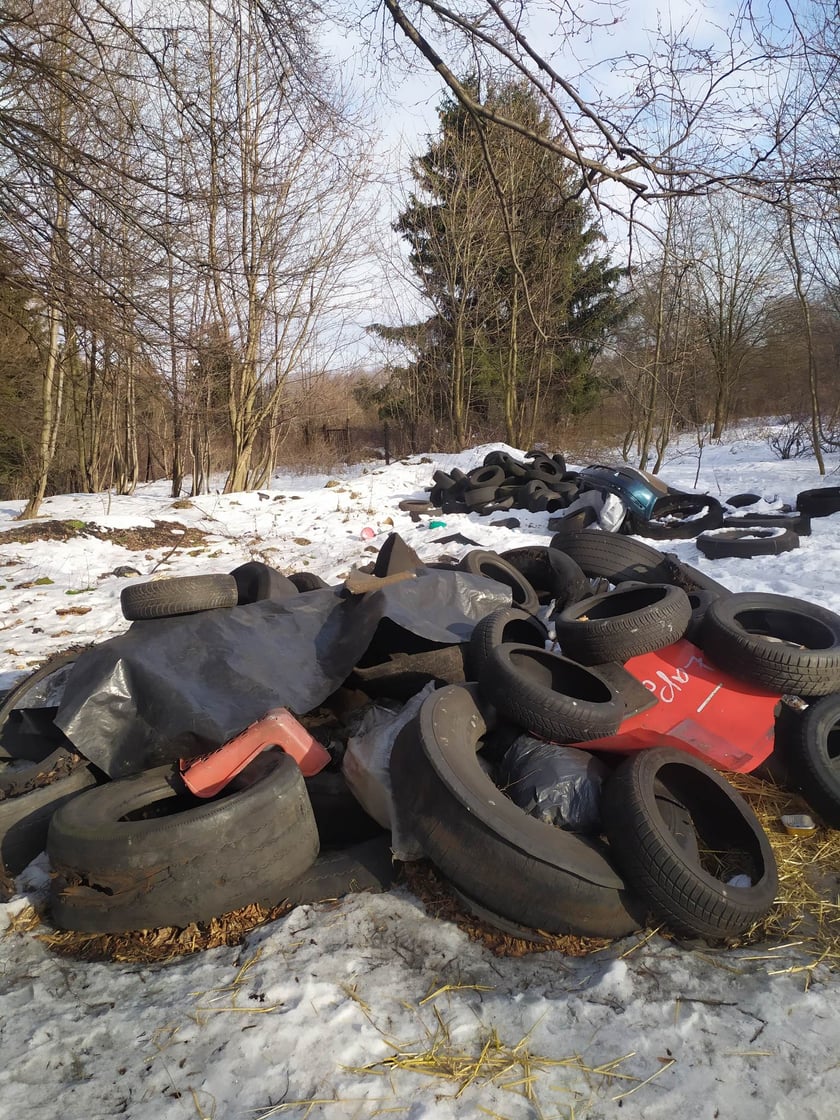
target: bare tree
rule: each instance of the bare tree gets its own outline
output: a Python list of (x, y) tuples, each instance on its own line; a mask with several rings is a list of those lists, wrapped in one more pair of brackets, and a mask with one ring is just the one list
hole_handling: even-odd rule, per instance
[(711, 438), (720, 440), (731, 412), (746, 358), (761, 340), (764, 304), (778, 278), (778, 243), (771, 210), (737, 197), (717, 194), (683, 203), (680, 234), (684, 253), (691, 262), (697, 321), (709, 355), (709, 370), (714, 396)]
[[(586, 76), (570, 77), (568, 56), (559, 61), (535, 45), (545, 39), (528, 24), (536, 15), (528, 3), (480, 0), (469, 8), (439, 0), (382, 0), (387, 14), (424, 62), (434, 69), (457, 100), (469, 111), (571, 161), (584, 170), (590, 191), (611, 183), (624, 189), (632, 200), (698, 193), (723, 183), (776, 198), (785, 176), (778, 155), (788, 132), (774, 127), (780, 118), (774, 101), (785, 85), (772, 78), (815, 49), (816, 40), (829, 38), (834, 19), (828, 6), (815, 5), (809, 19), (774, 22), (747, 6), (738, 9), (725, 29), (714, 28), (702, 46), (696, 46), (687, 31), (665, 29), (644, 55), (627, 54), (610, 62), (610, 70), (624, 69), (627, 84), (618, 99), (597, 91), (597, 67), (588, 66)], [(478, 101), (457, 75), (469, 58), (471, 67), (492, 72), (503, 68), (529, 82), (552, 117), (555, 128), (547, 135)], [(624, 14), (619, 7), (589, 11), (561, 0), (547, 0), (538, 11), (554, 41), (562, 42), (601, 25), (620, 22)], [(820, 110), (821, 90), (804, 69), (791, 125)], [(664, 141), (656, 123), (664, 108), (679, 125)], [(830, 177), (822, 167), (802, 165), (800, 172), (809, 182), (826, 182)], [(614, 207), (606, 193), (601, 205)]]

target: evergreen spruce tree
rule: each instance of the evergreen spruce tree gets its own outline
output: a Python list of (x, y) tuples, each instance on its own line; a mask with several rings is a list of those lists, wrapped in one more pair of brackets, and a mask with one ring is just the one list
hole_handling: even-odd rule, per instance
[[(591, 408), (597, 396), (591, 365), (609, 332), (624, 317), (623, 305), (615, 288), (622, 273), (602, 250), (603, 238), (576, 168), (509, 131), (478, 124), (458, 103), (446, 99), (439, 108), (440, 132), (411, 166), (416, 188), (395, 226), (410, 246), (410, 262), (434, 311), (423, 327), (427, 347), (416, 359), (416, 368), (431, 379), (429, 389), (448, 415), (453, 442), (461, 448), (469, 439), (471, 423), (480, 418), (503, 425), (507, 441), (518, 446), (528, 442), (542, 423)], [(483, 103), (547, 135), (550, 128), (531, 91), (510, 81), (487, 89)], [(418, 324), (406, 327), (406, 339), (418, 337)], [(478, 96), (477, 82), (470, 81), (471, 92)]]

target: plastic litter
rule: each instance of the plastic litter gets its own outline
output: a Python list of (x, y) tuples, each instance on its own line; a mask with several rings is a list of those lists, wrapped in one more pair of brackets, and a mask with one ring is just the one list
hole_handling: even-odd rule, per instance
[(128, 631), (80, 653), (54, 722), (87, 758), (112, 778), (212, 752), (275, 707), (285, 707), (299, 716), (316, 708), (340, 686), (363, 656), (383, 618), (431, 642), (447, 644), (467, 641), (478, 619), (510, 601), (510, 590), (485, 577), (459, 571), (421, 567), (414, 576), (370, 595), (350, 596), (339, 586), (224, 609), (133, 623)]
[(241, 734), (211, 753), (196, 760), (182, 760), (180, 764), (181, 775), (188, 789), (199, 797), (212, 797), (222, 789), (264, 749), (269, 746), (280, 746), (298, 765), (304, 777), (312, 777), (326, 767), (332, 758), (329, 753), (286, 708), (280, 707), (269, 712), (261, 719), (252, 724)]
[(626, 516), (626, 506), (618, 496), (607, 491), (587, 490), (571, 503), (556, 520), (560, 525), (566, 519), (578, 512), (585, 509), (591, 509), (597, 517), (599, 527), (603, 530), (609, 532), (617, 532)]
[(383, 827), (392, 830), (392, 847), (395, 858), (405, 861), (422, 858), (423, 852), (419, 845), (406, 831), (401, 821), (396, 817), (392, 800), (389, 767), (392, 749), (398, 734), (417, 714), (424, 700), (436, 687), (435, 682), (430, 682), (398, 711), (383, 705), (374, 705), (366, 712), (356, 733), (349, 739), (342, 766), (347, 785), (368, 813)]
[(601, 826), (600, 808), (602, 784), (609, 771), (605, 765), (592, 754), (574, 747), (562, 746), (521, 734), (509, 747), (500, 764), (498, 783), (511, 800), (530, 815), (544, 822), (569, 831), (591, 833), (599, 833)]
[(816, 825), (813, 819), (807, 814), (791, 814), (781, 816), (781, 822), (787, 833), (791, 835), (799, 835), (797, 836), (809, 835), (816, 830)]
[(363, 540), (370, 540), (376, 536), (376, 531), (372, 528), (368, 526), (362, 529), (360, 533), (360, 538)]

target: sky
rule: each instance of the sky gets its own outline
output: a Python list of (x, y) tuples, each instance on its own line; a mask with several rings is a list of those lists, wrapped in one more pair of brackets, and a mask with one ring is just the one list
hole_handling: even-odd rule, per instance
[[(384, 1116), (415, 1120), (675, 1120), (834, 1120), (840, 1083), (840, 1005), (837, 975), (830, 961), (817, 962), (797, 940), (733, 950), (679, 944), (645, 931), (580, 959), (552, 953), (499, 958), (448, 920), (434, 917), (408, 888), (303, 906), (247, 935), (242, 946), (206, 951), (165, 964), (87, 963), (53, 954), (29, 924), (30, 906), (43, 903), (49, 869), (41, 856), (19, 877), (17, 894), (0, 907), (0, 927), (18, 926), (3, 936), (0, 969), (0, 1120), (61, 1116), (63, 1120), (269, 1120), (366, 1120)], [(49, 654), (76, 642), (101, 642), (125, 629), (118, 598), (126, 579), (112, 570), (129, 563), (145, 577), (224, 572), (251, 558), (264, 557), (285, 572), (313, 570), (332, 583), (372, 555), (393, 528), (425, 559), (465, 553), (469, 546), (437, 541), (459, 531), (488, 549), (548, 543), (547, 515), (518, 511), (520, 529), (493, 526), (500, 516), (449, 515), (439, 532), (397, 508), (400, 499), (423, 496), (435, 468), (479, 466), (489, 446), (450, 456), (417, 456), (387, 466), (376, 459), (325, 475), (278, 472), (263, 494), (208, 495), (174, 507), (164, 482), (141, 486), (131, 498), (104, 494), (49, 497), (39, 525), (57, 519), (123, 528), (170, 522), (173, 544), (190, 527), (208, 534), (202, 543), (131, 550), (92, 536), (14, 541), (19, 501), (0, 505), (0, 688), (7, 687)], [(769, 449), (770, 424), (733, 431), (722, 444), (699, 449), (690, 439), (672, 446), (662, 475), (669, 484), (725, 498), (746, 488), (760, 494), (762, 510), (793, 502), (800, 490), (839, 482), (840, 456), (831, 454), (824, 480), (810, 458), (781, 461)], [(706, 560), (690, 539), (661, 545), (733, 589), (791, 594), (840, 612), (840, 515), (817, 519), (796, 550), (760, 560)], [(593, 461), (563, 449), (574, 466)], [(609, 461), (609, 447), (591, 453)]]

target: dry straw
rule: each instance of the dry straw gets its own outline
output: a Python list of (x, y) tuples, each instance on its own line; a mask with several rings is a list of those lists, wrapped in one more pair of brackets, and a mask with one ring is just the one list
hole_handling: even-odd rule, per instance
[(775, 853), (779, 872), (779, 890), (775, 904), (769, 916), (751, 929), (743, 940), (745, 944), (763, 943), (769, 948), (797, 948), (806, 962), (781, 971), (809, 971), (822, 961), (835, 965), (840, 963), (840, 831), (819, 827), (808, 835), (794, 835), (787, 833), (781, 822), (782, 816), (810, 811), (800, 798), (774, 784), (751, 775), (731, 775), (730, 779), (735, 788), (746, 797), (767, 833)]

